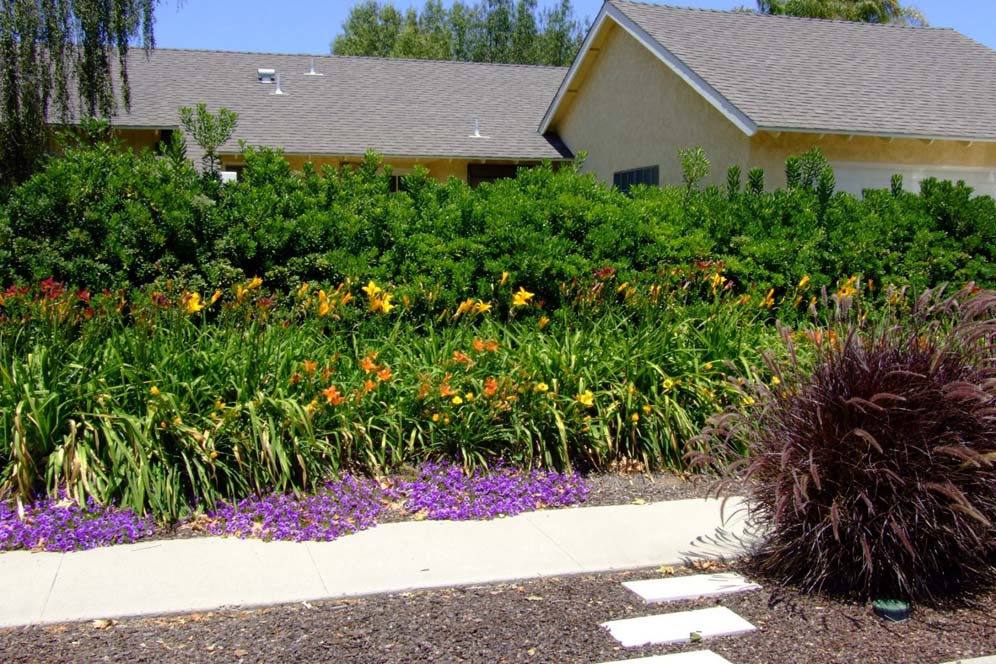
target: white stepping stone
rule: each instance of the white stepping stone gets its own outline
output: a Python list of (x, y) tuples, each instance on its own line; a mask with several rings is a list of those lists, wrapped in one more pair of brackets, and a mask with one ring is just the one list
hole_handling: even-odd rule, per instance
[(996, 664), (996, 655), (988, 656), (970, 659), (963, 659), (945, 663), (946, 664)]
[(606, 662), (601, 664), (731, 664), (728, 660), (719, 655), (708, 650), (703, 651), (698, 651), (626, 660), (620, 660), (616, 662)]
[(648, 644), (667, 644), (691, 641), (693, 633), (703, 638), (740, 634), (755, 631), (756, 627), (726, 607), (714, 607), (705, 609), (606, 622), (602, 624), (624, 647), (633, 647)]
[(711, 575), (697, 575), (626, 582), (622, 582), (625, 587), (639, 595), (648, 603), (668, 602), (756, 590), (760, 589), (760, 585), (748, 581), (740, 575), (732, 573), (720, 573)]

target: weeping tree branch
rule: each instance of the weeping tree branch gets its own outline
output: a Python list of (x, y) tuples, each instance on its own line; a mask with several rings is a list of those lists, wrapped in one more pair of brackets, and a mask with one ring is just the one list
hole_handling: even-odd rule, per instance
[[(25, 179), (36, 169), (50, 142), (49, 119), (56, 119), (65, 124), (87, 117), (110, 117), (117, 111), (113, 61), (117, 56), (121, 99), (126, 109), (130, 108), (130, 89), (127, 68), (129, 48), (136, 44), (147, 51), (154, 47), (153, 16), (157, 0), (0, 0), (0, 158), (0, 179), (5, 185)], [(75, 82), (75, 96), (71, 93)]]

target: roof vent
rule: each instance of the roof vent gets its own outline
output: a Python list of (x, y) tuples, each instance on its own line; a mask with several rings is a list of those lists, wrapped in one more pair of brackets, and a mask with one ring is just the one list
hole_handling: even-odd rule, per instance
[(275, 74), (275, 89), (272, 95), (285, 95), (281, 88), (280, 78), (280, 74)]
[(479, 118), (475, 118), (474, 123), (474, 127), (473, 134), (469, 135), (469, 138), (477, 138), (486, 139), (491, 137), (485, 136), (481, 134), (481, 124)]
[(276, 74), (275, 70), (271, 68), (258, 68), (257, 72), (258, 78), (259, 83), (275, 83)]
[(310, 65), (309, 69), (306, 73), (306, 75), (313, 76), (323, 76), (323, 74), (316, 72), (315, 67), (315, 60), (313, 56), (310, 60)]

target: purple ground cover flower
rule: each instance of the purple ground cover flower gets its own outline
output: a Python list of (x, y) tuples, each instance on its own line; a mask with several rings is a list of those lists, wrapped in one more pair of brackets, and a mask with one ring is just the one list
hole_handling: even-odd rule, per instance
[[(500, 465), (466, 475), (460, 466), (450, 463), (433, 463), (420, 466), (413, 480), (403, 480), (388, 489), (375, 480), (348, 476), (327, 483), (313, 495), (273, 494), (248, 498), (234, 503), (222, 503), (205, 514), (207, 529), (211, 534), (258, 538), (266, 540), (328, 541), (374, 526), (390, 504), (401, 505), (405, 511), (432, 519), (462, 520), (487, 519), (543, 508), (573, 505), (585, 501), (588, 489), (581, 475), (537, 471), (521, 471)], [(81, 507), (61, 492), (54, 498), (42, 499), (25, 507), (24, 519), (19, 518), (13, 501), (0, 501), (0, 551), (23, 549), (65, 552), (131, 542), (154, 533), (154, 519), (137, 515), (129, 508), (104, 507), (90, 499)]]
[(208, 512), (209, 532), (216, 535), (234, 535), (242, 538), (257, 537), (266, 540), (331, 541), (341, 536), (374, 526), (379, 515), (385, 508), (387, 501), (394, 497), (392, 492), (384, 489), (374, 480), (357, 478), (347, 475), (340, 480), (328, 482), (315, 495), (297, 497), (291, 494), (273, 494), (245, 499), (233, 504), (223, 504)]
[(90, 497), (82, 506), (67, 498), (65, 492), (60, 492), (57, 497), (42, 499), (24, 507), (24, 520), (19, 518), (16, 508), (11, 501), (0, 501), (0, 551), (23, 549), (62, 552), (90, 549), (113, 544), (129, 543), (153, 533), (154, 524), (152, 519), (138, 516), (129, 508), (107, 507), (100, 505)]
[(588, 490), (583, 478), (578, 473), (568, 474), (537, 470), (525, 471), (508, 468), (500, 465), (488, 471), (476, 470), (470, 475), (465, 474), (460, 466), (452, 464), (430, 464), (422, 465), (415, 480), (400, 483), (398, 490), (405, 498), (404, 508), (415, 513), (423, 512), (429, 519), (454, 520), (491, 519), (502, 515), (509, 516), (546, 507), (561, 507), (581, 503), (586, 499)]

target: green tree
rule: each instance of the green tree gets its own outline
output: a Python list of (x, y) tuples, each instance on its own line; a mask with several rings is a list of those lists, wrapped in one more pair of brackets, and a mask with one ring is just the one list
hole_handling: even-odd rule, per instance
[(238, 114), (224, 107), (220, 108), (216, 115), (209, 112), (205, 103), (199, 103), (194, 110), (189, 107), (182, 107), (179, 111), (181, 124), (186, 132), (190, 134), (193, 139), (203, 152), (202, 161), (205, 171), (213, 177), (217, 177), (220, 165), (218, 150), (232, 135), (238, 124)]
[(444, 60), (453, 59), (453, 36), (448, 12), (440, 0), (427, 0), (419, 19), (419, 23), (424, 51), (427, 58)]
[[(22, 180), (35, 171), (50, 142), (49, 118), (56, 118), (65, 124), (74, 123), (74, 116), (110, 117), (117, 108), (112, 63), (116, 56), (119, 63), (121, 98), (126, 109), (130, 103), (127, 57), (130, 45), (137, 41), (147, 50), (153, 47), (154, 0), (0, 0), (0, 179), (5, 185)], [(76, 84), (75, 100), (70, 91), (73, 80)]]
[(575, 17), (571, 0), (561, 0), (558, 4), (544, 11), (541, 22), (540, 46), (537, 64), (560, 66), (570, 65), (577, 53), (584, 39), (585, 30), (581, 22)]
[(450, 32), (452, 36), (452, 58), (461, 61), (472, 61), (481, 41), (484, 30), (481, 5), (472, 5), (456, 0), (451, 7), (448, 18)]
[(486, 0), (484, 7), (485, 39), (481, 43), (483, 49), (475, 60), (487, 62), (512, 62), (512, 41), (514, 21), (514, 9), (513, 0)]
[(516, 9), (511, 43), (512, 51), (512, 61), (516, 63), (525, 64), (537, 62), (538, 55), (537, 51), (539, 31), (536, 18), (537, 0), (519, 0)]
[(331, 46), (332, 53), (338, 55), (369, 56), (390, 57), (394, 51), (403, 27), (404, 19), (400, 12), (391, 4), (382, 5), (376, 0), (364, 0), (351, 8), (343, 27), (343, 33), (334, 39)]
[(427, 0), (421, 13), (412, 8), (403, 16), (389, 1), (364, 0), (352, 8), (343, 26), (343, 33), (332, 41), (333, 54), (532, 64), (569, 65), (583, 40), (584, 28), (574, 15), (571, 0), (561, 0), (553, 7), (540, 10), (538, 0), (480, 0), (476, 2), (454, 1), (448, 11), (441, 0)]
[(916, 8), (904, 5), (898, 0), (758, 0), (758, 12), (766, 14), (789, 15), (813, 18), (838, 19), (874, 23), (894, 23), (915, 26), (926, 26), (927, 22), (923, 14)]

